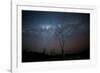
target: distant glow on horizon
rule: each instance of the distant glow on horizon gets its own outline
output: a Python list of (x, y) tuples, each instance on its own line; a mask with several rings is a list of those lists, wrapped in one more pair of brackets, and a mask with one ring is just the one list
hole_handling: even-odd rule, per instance
[(48, 25), (45, 26), (47, 30), (51, 27)]
[(46, 29), (47, 30), (51, 28), (51, 25), (42, 25), (42, 29)]

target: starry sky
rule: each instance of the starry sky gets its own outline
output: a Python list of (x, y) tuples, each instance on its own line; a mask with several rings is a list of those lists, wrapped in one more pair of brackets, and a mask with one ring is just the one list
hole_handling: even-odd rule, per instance
[[(63, 49), (64, 49), (64, 53), (66, 53), (71, 54), (80, 52), (87, 49), (90, 49), (90, 44), (89, 46), (90, 40), (90, 14), (88, 13), (80, 13), (64, 12), (59, 12), (43, 11), (36, 11), (26, 10), (22, 10), (22, 50), (30, 51), (42, 53), (45, 49), (45, 53), (51, 55), (51, 52), (54, 52), (54, 54), (61, 54), (61, 50), (59, 38), (62, 39), (63, 39), (64, 44)], [(62, 38), (61, 36), (62, 34)]]

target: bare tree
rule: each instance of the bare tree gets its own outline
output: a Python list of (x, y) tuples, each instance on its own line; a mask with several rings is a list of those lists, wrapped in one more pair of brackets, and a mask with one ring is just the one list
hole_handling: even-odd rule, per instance
[(60, 46), (62, 54), (63, 57), (64, 55), (64, 50), (65, 40), (63, 32), (64, 32), (66, 28), (65, 29), (64, 25), (55, 26), (58, 27), (56, 29), (56, 33), (55, 33), (58, 39)]

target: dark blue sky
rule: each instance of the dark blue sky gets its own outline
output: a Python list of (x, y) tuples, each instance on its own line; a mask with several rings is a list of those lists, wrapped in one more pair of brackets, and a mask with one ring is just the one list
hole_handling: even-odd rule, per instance
[(41, 48), (45, 48), (46, 49), (46, 53), (49, 54), (50, 54), (49, 52), (53, 50), (54, 47), (56, 49), (56, 53), (59, 54), (60, 54), (60, 47), (59, 42), (56, 35), (56, 30), (57, 32), (58, 27), (64, 29), (61, 29), (61, 34), (63, 34), (64, 42), (65, 43), (64, 47), (65, 53), (69, 53), (67, 52), (73, 53), (73, 51), (81, 51), (81, 50), (89, 48), (89, 39), (90, 39), (89, 37), (90, 33), (89, 35), (90, 30), (89, 32), (90, 24), (90, 14), (86, 13), (76, 13), (60, 12), (55, 12), (39, 11), (33, 11), (23, 10), (22, 13), (22, 38), (23, 50), (27, 50), (32, 51), (41, 52), (44, 50)]

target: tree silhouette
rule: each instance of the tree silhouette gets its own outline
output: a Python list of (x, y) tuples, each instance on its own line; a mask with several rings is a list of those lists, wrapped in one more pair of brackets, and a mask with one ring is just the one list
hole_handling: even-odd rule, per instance
[(63, 33), (65, 29), (63, 25), (59, 25), (61, 26), (56, 26), (56, 33), (55, 33), (58, 39), (60, 46), (62, 54), (63, 57), (64, 55), (64, 44), (65, 46), (64, 41), (65, 43), (64, 34)]

